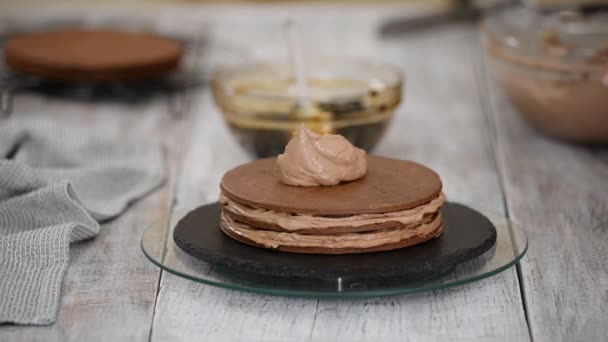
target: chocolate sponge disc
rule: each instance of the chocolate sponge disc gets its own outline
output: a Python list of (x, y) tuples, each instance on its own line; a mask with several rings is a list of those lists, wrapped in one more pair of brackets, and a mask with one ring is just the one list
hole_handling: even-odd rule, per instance
[(69, 29), (58, 31), (38, 32), (14, 36), (7, 41), (4, 52), (6, 64), (13, 69), (24, 73), (48, 79), (67, 81), (111, 81), (159, 77), (177, 67), (182, 54), (182, 47), (179, 42), (152, 34), (102, 30)]
[(412, 161), (404, 161), (376, 156), (368, 156), (367, 174), (361, 179), (332, 186), (300, 187), (290, 186), (280, 182), (276, 168), (276, 158), (262, 159), (236, 167), (225, 174), (221, 182), (221, 189), (224, 195), (235, 201), (259, 208), (292, 213), (322, 215), (346, 215), (389, 212), (410, 209), (428, 203), (441, 192), (442, 184), (438, 175), (430, 169)]

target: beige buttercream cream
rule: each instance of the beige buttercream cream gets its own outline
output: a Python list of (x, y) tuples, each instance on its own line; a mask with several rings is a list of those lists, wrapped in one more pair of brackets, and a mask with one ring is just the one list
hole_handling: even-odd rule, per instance
[(239, 222), (234, 220), (224, 213), (222, 213), (222, 224), (223, 228), (228, 230), (260, 245), (270, 248), (276, 248), (280, 246), (305, 247), (338, 248), (371, 248), (388, 244), (395, 243), (417, 236), (426, 236), (433, 233), (441, 224), (441, 216), (440, 214), (431, 222), (413, 227), (405, 227), (394, 229), (384, 229), (366, 233), (350, 233), (315, 235), (307, 235), (288, 232), (279, 232), (267, 230), (261, 230)]
[(283, 183), (294, 186), (317, 186), (321, 185), (328, 186), (335, 185), (343, 181), (350, 181), (358, 179), (364, 176), (366, 172), (367, 163), (365, 151), (355, 147), (343, 136), (332, 134), (319, 135), (302, 126), (295, 133), (287, 145), (284, 153), (278, 156), (277, 161), (279, 177)]
[(428, 203), (411, 209), (377, 214), (360, 214), (343, 217), (331, 217), (301, 214), (294, 214), (285, 212), (281, 212), (260, 208), (256, 208), (240, 203), (234, 201), (221, 194), (220, 201), (224, 209), (254, 221), (264, 222), (276, 225), (288, 231), (296, 231), (304, 229), (316, 228), (349, 227), (358, 227), (388, 222), (398, 222), (404, 225), (416, 224), (422, 221), (425, 215), (436, 213), (446, 200), (444, 194), (440, 193), (439, 195)]

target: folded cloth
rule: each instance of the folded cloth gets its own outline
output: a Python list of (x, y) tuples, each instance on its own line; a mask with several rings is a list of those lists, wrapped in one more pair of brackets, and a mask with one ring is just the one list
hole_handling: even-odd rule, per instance
[(113, 218), (125, 211), (129, 204), (159, 186), (165, 178), (165, 171), (163, 151), (160, 144), (137, 144), (126, 142), (110, 142), (94, 136), (94, 132), (89, 129), (79, 129), (60, 127), (16, 125), (8, 123), (0, 123), (0, 323), (8, 322), (19, 324), (49, 324), (55, 321), (61, 290), (61, 284), (69, 262), (69, 243), (94, 237), (99, 232), (99, 222)]

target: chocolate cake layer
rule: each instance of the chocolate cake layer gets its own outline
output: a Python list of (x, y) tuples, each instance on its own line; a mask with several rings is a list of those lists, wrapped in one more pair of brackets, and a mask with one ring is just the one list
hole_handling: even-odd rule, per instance
[(70, 29), (61, 31), (39, 32), (15, 36), (9, 39), (5, 46), (5, 61), (12, 69), (32, 75), (55, 80), (74, 81), (107, 81), (157, 77), (163, 75), (177, 67), (182, 54), (182, 47), (179, 42), (151, 34), (101, 30)]
[(415, 162), (398, 160), (375, 156), (368, 156), (368, 165), (367, 174), (361, 179), (332, 186), (303, 187), (291, 186), (281, 183), (276, 173), (276, 158), (262, 159), (236, 167), (225, 174), (221, 182), (221, 188), (224, 195), (233, 200), (253, 207), (291, 213), (321, 215), (346, 215), (384, 213), (414, 208), (427, 203), (439, 195), (442, 189), (442, 184), (438, 175), (430, 169)]

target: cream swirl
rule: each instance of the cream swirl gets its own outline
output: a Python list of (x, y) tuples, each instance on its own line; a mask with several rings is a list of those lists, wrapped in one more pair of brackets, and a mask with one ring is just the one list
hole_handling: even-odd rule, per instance
[(286, 146), (284, 153), (278, 156), (277, 161), (278, 171), (281, 181), (291, 186), (317, 186), (321, 185), (328, 186), (335, 185), (343, 181), (350, 181), (358, 179), (365, 175), (367, 166), (366, 154), (364, 150), (355, 147), (343, 136), (332, 134), (319, 135), (301, 126)]

